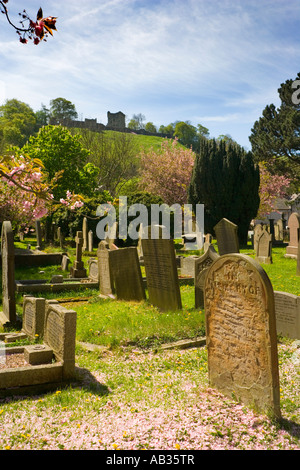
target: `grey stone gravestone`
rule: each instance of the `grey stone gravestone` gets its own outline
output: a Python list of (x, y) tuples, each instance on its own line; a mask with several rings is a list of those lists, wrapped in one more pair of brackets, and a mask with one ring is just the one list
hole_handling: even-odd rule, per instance
[(2, 223), (1, 240), (2, 268), (2, 302), (3, 310), (0, 314), (0, 324), (8, 326), (16, 322), (17, 320), (15, 294), (15, 261), (14, 238), (12, 227), (10, 221), (5, 221)]
[(95, 282), (99, 282), (99, 272), (98, 259), (94, 258), (90, 258), (88, 261), (89, 271), (89, 279), (93, 280)]
[(87, 277), (86, 270), (83, 263), (82, 258), (83, 235), (82, 231), (78, 231), (76, 235), (75, 241), (76, 243), (76, 259), (73, 266), (70, 269), (70, 277), (77, 278), (83, 278)]
[(260, 234), (257, 240), (257, 245), (256, 260), (261, 263), (268, 264), (272, 264), (272, 234), (268, 233), (266, 229), (263, 229), (263, 230)]
[(220, 256), (215, 250), (212, 246), (209, 246), (205, 253), (195, 261), (195, 277), (194, 281), (195, 291), (195, 308), (204, 309), (204, 289), (205, 277), (208, 269), (214, 261), (220, 257)]
[(275, 303), (276, 325), (277, 329), (277, 333), (283, 336), (288, 338), (300, 340), (300, 297), (289, 293), (278, 291), (274, 292)]
[(136, 247), (129, 247), (116, 250), (112, 250), (109, 254), (110, 258), (110, 265), (112, 278), (114, 286), (114, 291), (117, 298), (120, 299), (130, 301), (130, 300), (141, 301), (145, 299), (145, 292), (138, 256)]
[(261, 234), (263, 230), (263, 224), (259, 223), (254, 226), (254, 234), (253, 238), (254, 242), (254, 249), (255, 253), (257, 253), (258, 241), (259, 237)]
[(252, 406), (260, 412), (269, 413), (280, 419), (280, 395), (275, 311), (274, 294), (271, 283), (266, 273), (257, 262), (247, 255), (237, 254), (229, 254), (220, 257), (210, 267), (205, 278), (205, 309), (209, 380), (210, 386), (218, 389), (226, 396), (234, 395), (245, 404)]
[(46, 302), (44, 298), (37, 298), (29, 296), (23, 296), (23, 304), (22, 327), (22, 332), (26, 334), (28, 338), (33, 339), (37, 338), (42, 339), (44, 334), (45, 307), (45, 302)]
[(83, 251), (87, 251), (88, 249), (88, 222), (86, 217), (84, 217), (83, 220), (82, 230), (83, 238), (83, 244), (82, 249)]
[(67, 255), (63, 255), (62, 257), (61, 268), (64, 271), (68, 271), (69, 269), (70, 259)]
[(117, 229), (118, 225), (117, 222), (115, 222), (110, 226), (108, 225), (106, 229), (105, 236), (105, 240), (108, 244), (110, 249), (114, 248), (115, 243), (117, 235)]
[(286, 248), (286, 255), (289, 257), (297, 258), (298, 249), (299, 235), (300, 219), (300, 215), (295, 212), (290, 215), (288, 222), (289, 234), (289, 244)]
[(230, 253), (239, 253), (239, 245), (237, 233), (237, 225), (225, 218), (223, 218), (216, 224), (214, 228), (217, 240), (218, 250), (219, 254), (222, 255)]
[(173, 240), (163, 239), (142, 239), (142, 246), (149, 298), (149, 302), (163, 311), (172, 310), (177, 310), (182, 308), (181, 297), (178, 278), (176, 259)]
[(185, 256), (181, 257), (180, 262), (180, 270), (181, 276), (190, 276), (194, 277), (195, 275), (195, 262), (198, 258), (199, 260), (199, 256), (193, 255), (191, 256)]
[(97, 255), (98, 260), (99, 278), (99, 284), (100, 296), (105, 298), (108, 297), (114, 298), (113, 284), (110, 266), (110, 252), (109, 247), (107, 242), (101, 241), (98, 246)]
[(93, 251), (93, 232), (91, 229), (88, 233), (88, 251), (91, 252)]

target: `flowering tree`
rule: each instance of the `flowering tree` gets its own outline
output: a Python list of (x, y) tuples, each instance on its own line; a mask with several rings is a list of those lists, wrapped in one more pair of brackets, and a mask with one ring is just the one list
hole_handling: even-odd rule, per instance
[(183, 147), (178, 143), (177, 139), (163, 139), (160, 151), (155, 151), (152, 147), (148, 152), (143, 151), (141, 155), (141, 185), (144, 190), (161, 197), (165, 203), (169, 205), (176, 204), (185, 204), (187, 201), (187, 190), (190, 182), (192, 170), (194, 163), (194, 154), (192, 150)]
[(47, 214), (50, 207), (52, 208), (62, 204), (74, 209), (83, 205), (83, 198), (68, 191), (65, 199), (56, 202), (53, 197), (53, 188), (60, 176), (58, 172), (50, 183), (43, 165), (40, 160), (21, 155), (17, 157), (13, 156), (0, 157), (0, 222), (6, 220), (10, 220), (13, 226), (23, 230), (27, 229), (35, 220), (43, 217)]
[[(26, 11), (26, 10), (19, 14), (23, 20), (20, 21), (21, 27), (13, 24), (9, 17), (8, 11), (6, 5), (8, 2), (8, 0), (0, 0), (0, 11), (5, 15), (7, 20), (11, 26), (15, 29), (20, 38), (20, 42), (26, 44), (28, 40), (33, 40), (34, 44), (38, 44), (42, 40), (46, 40), (47, 34), (53, 35), (53, 30), (56, 30), (56, 17), (50, 16), (46, 18), (43, 18), (43, 13), (42, 8), (39, 8), (36, 19), (36, 21), (31, 20)], [(25, 22), (29, 22), (27, 26), (25, 26)]]
[(260, 204), (257, 216), (258, 219), (263, 218), (275, 209), (275, 203), (277, 199), (286, 196), (286, 192), (291, 180), (285, 176), (276, 174), (272, 174), (266, 169), (266, 165), (263, 163), (259, 163), (260, 175), (260, 188), (259, 186)]

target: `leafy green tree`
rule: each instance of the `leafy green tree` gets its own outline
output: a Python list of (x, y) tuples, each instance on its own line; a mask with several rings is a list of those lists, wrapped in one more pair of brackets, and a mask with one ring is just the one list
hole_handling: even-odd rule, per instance
[(151, 122), (147, 122), (145, 125), (145, 130), (148, 132), (153, 133), (157, 133), (157, 129), (155, 125)]
[[(291, 190), (299, 191), (300, 185), (300, 100), (293, 99), (296, 92), (292, 85), (296, 80), (290, 79), (280, 85), (278, 91), (281, 102), (280, 107), (276, 108), (274, 104), (267, 105), (263, 111), (261, 116), (254, 124), (249, 137), (255, 161), (260, 162), (264, 162), (271, 173), (285, 175), (292, 178)], [(300, 80), (300, 71), (296, 78)]]
[(173, 136), (175, 129), (175, 124), (173, 123), (171, 123), (166, 126), (162, 125), (159, 128), (159, 133), (166, 134)]
[(32, 108), (27, 104), (16, 99), (6, 100), (4, 105), (0, 106), (0, 136), (2, 143), (2, 150), (4, 150), (11, 145), (20, 147), (25, 144), (28, 139), (36, 130), (36, 117)]
[(200, 139), (204, 137), (205, 138), (209, 138), (210, 133), (208, 128), (200, 124), (197, 124), (197, 134)]
[(184, 145), (188, 147), (190, 147), (196, 144), (197, 140), (197, 131), (196, 127), (192, 125), (187, 121), (186, 122), (180, 121), (175, 126), (174, 135), (178, 137), (179, 141)]
[(238, 225), (238, 234), (241, 245), (246, 244), (248, 231), (251, 220), (256, 217), (259, 205), (259, 185), (260, 181), (258, 165), (254, 165), (252, 153), (246, 151), (237, 144), (228, 143), (221, 141), (203, 139), (201, 142), (200, 151), (196, 158), (188, 191), (188, 199), (190, 204), (204, 204), (204, 214), (205, 232), (214, 234), (214, 227), (223, 217)]
[(41, 107), (42, 108), (35, 113), (36, 119), (36, 124), (38, 129), (41, 127), (48, 125), (50, 120), (50, 110), (43, 104), (42, 103)]
[(63, 124), (67, 120), (73, 120), (77, 118), (78, 114), (76, 110), (75, 105), (68, 100), (64, 98), (59, 97), (50, 101), (50, 124)]
[(62, 172), (53, 191), (54, 198), (58, 200), (65, 197), (66, 191), (69, 191), (89, 196), (93, 195), (97, 184), (98, 172), (94, 165), (87, 165), (88, 161), (89, 151), (83, 146), (79, 135), (72, 135), (69, 130), (61, 126), (55, 126), (49, 125), (41, 128), (36, 136), (32, 136), (19, 152), (27, 154), (32, 158), (38, 158), (43, 164), (50, 180), (52, 180), (57, 172)]
[(146, 117), (142, 114), (141, 113), (137, 114), (134, 114), (132, 118), (129, 122), (128, 124), (128, 128), (135, 130), (144, 129), (145, 127), (145, 122), (144, 124), (145, 118)]

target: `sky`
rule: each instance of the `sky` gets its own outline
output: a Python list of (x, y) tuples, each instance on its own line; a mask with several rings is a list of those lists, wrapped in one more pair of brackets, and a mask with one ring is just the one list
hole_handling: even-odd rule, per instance
[(300, 69), (300, 0), (84, 0), (9, 0), (7, 7), (15, 24), (20, 21), (19, 13), (25, 9), (31, 18), (35, 19), (37, 10), (42, 7), (44, 16), (57, 16), (57, 31), (46, 42), (21, 44), (16, 33), (6, 20), (4, 15), (0, 15), (0, 105), (13, 98), (23, 101), (36, 112), (44, 105), (49, 108), (51, 99), (62, 97), (74, 103), (80, 120), (96, 118), (99, 123), (107, 124), (107, 112), (124, 112), (127, 122), (136, 114), (143, 113), (146, 122), (151, 122), (158, 127), (177, 121), (188, 121), (195, 126), (199, 124), (208, 128), (211, 138), (227, 133), (241, 145), (250, 150), (251, 146), (248, 138), (255, 121), (260, 118), (265, 107), (270, 104), (280, 105), (278, 89), (287, 79), (295, 79)]

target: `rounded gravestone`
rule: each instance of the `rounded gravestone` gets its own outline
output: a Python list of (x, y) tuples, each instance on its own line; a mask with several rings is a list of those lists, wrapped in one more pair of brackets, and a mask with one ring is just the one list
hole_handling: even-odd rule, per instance
[(229, 254), (220, 257), (209, 267), (205, 281), (205, 307), (209, 378), (210, 386), (217, 388), (225, 395), (231, 397), (235, 396), (247, 405), (254, 406), (259, 412), (268, 412), (280, 418), (279, 389), (279, 380), (276, 325), (273, 288), (267, 275), (258, 263), (247, 255), (237, 254)]

